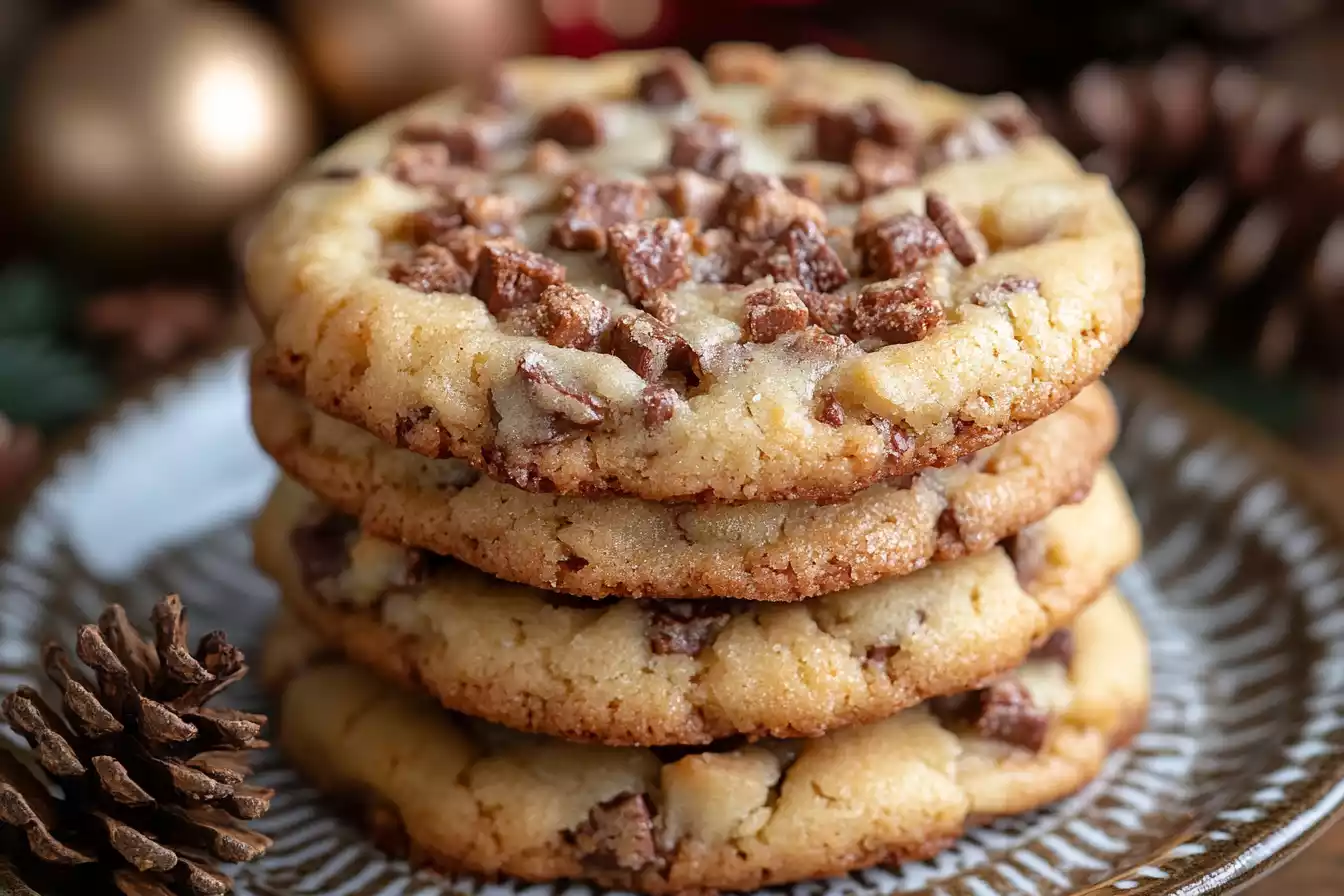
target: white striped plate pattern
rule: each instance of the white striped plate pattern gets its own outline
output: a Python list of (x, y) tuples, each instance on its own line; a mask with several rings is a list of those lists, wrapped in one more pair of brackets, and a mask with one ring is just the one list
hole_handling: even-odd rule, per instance
[[(1114, 460), (1128, 483), (1145, 529), (1147, 548), (1142, 562), (1123, 576), (1122, 589), (1139, 610), (1152, 641), (1154, 696), (1149, 727), (1084, 790), (1050, 809), (978, 829), (934, 860), (784, 888), (788, 896), (915, 893), (943, 896), (1057, 896), (1070, 893), (1182, 896), (1229, 891), (1266, 871), (1317, 833), (1344, 800), (1344, 542), (1336, 522), (1311, 508), (1294, 474), (1237, 429), (1203, 416), (1148, 375), (1114, 377), (1127, 424)], [(238, 353), (163, 387), (95, 431), (84, 448), (65, 457), (10, 530), (0, 569), (0, 692), (41, 681), (37, 650), (48, 637), (66, 637), (109, 601), (121, 601), (137, 619), (165, 592), (182, 592), (191, 603), (196, 631), (220, 625), (245, 644), (258, 638), (274, 602), (273, 588), (251, 567), (247, 522), (275, 474), (246, 431), (243, 357)], [(270, 814), (256, 826), (277, 840), (265, 859), (238, 871), (237, 892), (259, 896), (581, 896), (590, 888), (447, 879), (382, 856), (272, 752), (260, 762), (258, 782), (280, 790)], [(237, 699), (266, 709), (261, 694), (249, 689)]]

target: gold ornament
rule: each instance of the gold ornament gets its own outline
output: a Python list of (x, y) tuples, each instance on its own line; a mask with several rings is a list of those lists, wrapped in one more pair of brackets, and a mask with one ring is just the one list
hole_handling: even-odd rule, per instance
[(130, 261), (152, 260), (222, 233), (231, 219), (258, 201), (312, 152), (316, 125), (304, 86), (278, 38), (250, 15), (222, 3), (197, 0), (120, 0), (76, 22), (42, 49), (19, 89), (10, 142), (18, 184), (30, 209), (58, 234), (75, 240), (78, 252)]
[(540, 23), (534, 0), (288, 0), (287, 10), (291, 26), (326, 99), (336, 113), (349, 123), (359, 123), (443, 86), (478, 75), (499, 59), (530, 51), (536, 46)]

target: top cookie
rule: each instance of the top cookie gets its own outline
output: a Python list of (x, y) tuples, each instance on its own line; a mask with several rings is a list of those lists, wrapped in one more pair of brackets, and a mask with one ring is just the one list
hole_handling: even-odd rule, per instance
[(615, 54), (592, 60), (526, 60), (512, 63), (487, 83), (437, 97), (343, 140), (285, 193), (249, 247), (248, 280), (253, 304), (273, 344), (267, 371), (324, 410), (425, 455), (460, 457), (497, 478), (528, 489), (587, 495), (614, 493), (656, 500), (738, 501), (841, 497), (877, 480), (951, 462), (1050, 412), (1102, 373), (1135, 328), (1141, 308), (1142, 264), (1134, 229), (1104, 179), (1085, 175), (1013, 98), (969, 99), (917, 81), (897, 68), (806, 51), (782, 54), (728, 47), (711, 52), (707, 69), (676, 53)]

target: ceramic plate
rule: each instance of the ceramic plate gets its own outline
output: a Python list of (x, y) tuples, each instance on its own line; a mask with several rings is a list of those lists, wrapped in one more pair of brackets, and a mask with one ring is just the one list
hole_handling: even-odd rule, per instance
[[(1214, 412), (1206, 411), (1147, 374), (1130, 371), (1112, 377), (1127, 423), (1115, 456), (1145, 526), (1147, 549), (1142, 562), (1124, 575), (1121, 587), (1138, 609), (1152, 639), (1155, 690), (1149, 727), (1087, 789), (1047, 810), (978, 829), (933, 861), (786, 888), (790, 896), (909, 893), (979, 896), (1086, 894), (1199, 894), (1229, 891), (1268, 871), (1319, 833), (1344, 800), (1344, 540), (1339, 524), (1311, 504), (1309, 486), (1274, 449)], [(124, 408), (63, 459), (14, 523), (0, 576), (0, 690), (39, 681), (38, 646), (49, 637), (65, 638), (109, 601), (122, 601), (138, 619), (161, 594), (180, 591), (192, 605), (195, 627), (226, 626), (237, 642), (256, 644), (274, 602), (274, 590), (251, 566), (247, 522), (275, 476), (247, 429), (243, 356), (233, 354)], [(261, 761), (260, 782), (280, 789), (271, 814), (257, 825), (277, 841), (265, 860), (237, 871), (239, 894), (365, 896), (579, 892), (584, 889), (439, 878), (384, 857), (328, 808), (275, 754)], [(240, 698), (264, 708), (265, 698), (253, 691)]]

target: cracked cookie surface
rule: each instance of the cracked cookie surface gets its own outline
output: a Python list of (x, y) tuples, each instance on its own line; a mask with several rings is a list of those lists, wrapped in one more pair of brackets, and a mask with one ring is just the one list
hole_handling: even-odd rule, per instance
[(429, 459), (385, 444), (361, 430), (316, 411), (295, 396), (261, 378), (253, 378), (253, 424), (260, 443), (291, 476), (338, 509), (359, 517), (363, 532), (452, 556), (501, 578), (542, 588), (592, 597), (724, 597), (787, 601), (819, 595), (914, 571), (929, 563), (983, 552), (1061, 505), (1085, 496), (1114, 441), (1118, 424), (1113, 404), (1101, 384), (1089, 387), (1060, 411), (950, 467), (926, 470), (905, 481), (880, 482), (837, 504), (800, 501), (738, 505), (667, 504), (631, 498), (590, 499), (531, 493), (483, 476), (462, 461)]
[(814, 736), (839, 727), (873, 721), (926, 699), (964, 689), (1017, 666), (1043, 639), (1082, 612), (1139, 553), (1137, 526), (1118, 478), (1107, 468), (1083, 503), (1062, 508), (997, 548), (859, 588), (788, 604), (722, 599), (593, 601), (506, 583), (457, 562), (360, 534), (355, 519), (334, 513), (297, 485), (283, 482), (258, 522), (255, 542), (259, 566), (280, 584), (285, 602), (336, 649), (394, 679), (418, 683), (452, 709), (523, 730), (610, 744), (695, 744), (732, 736)]
[(673, 53), (616, 54), (592, 60), (522, 60), (511, 63), (487, 87), (461, 88), (391, 117), (340, 142), (284, 193), (249, 245), (247, 272), (250, 298), (271, 344), (267, 372), (327, 412), (428, 457), (456, 457), (521, 488), (565, 494), (623, 494), (652, 500), (743, 501), (833, 498), (969, 454), (1054, 411), (1101, 374), (1130, 336), (1141, 312), (1142, 263), (1134, 228), (1104, 179), (1084, 174), (1012, 98), (971, 99), (919, 81), (890, 66), (800, 51), (770, 56), (771, 77), (743, 84), (740, 66), (700, 65)]
[(1042, 657), (970, 694), (912, 708), (884, 720), (809, 740), (714, 744), (711, 748), (669, 750), (604, 747), (520, 734), (440, 710), (430, 701), (329, 656), (293, 616), (284, 615), (274, 628), (262, 671), (283, 697), (278, 739), (292, 762), (323, 788), (361, 807), (377, 842), (440, 870), (546, 881), (563, 878), (656, 894), (726, 890), (741, 891), (935, 854), (971, 826), (989, 818), (1026, 811), (1069, 795), (1096, 776), (1108, 754), (1143, 727), (1149, 695), (1146, 640), (1129, 608), (1112, 592), (1074, 622), (1072, 658)]

